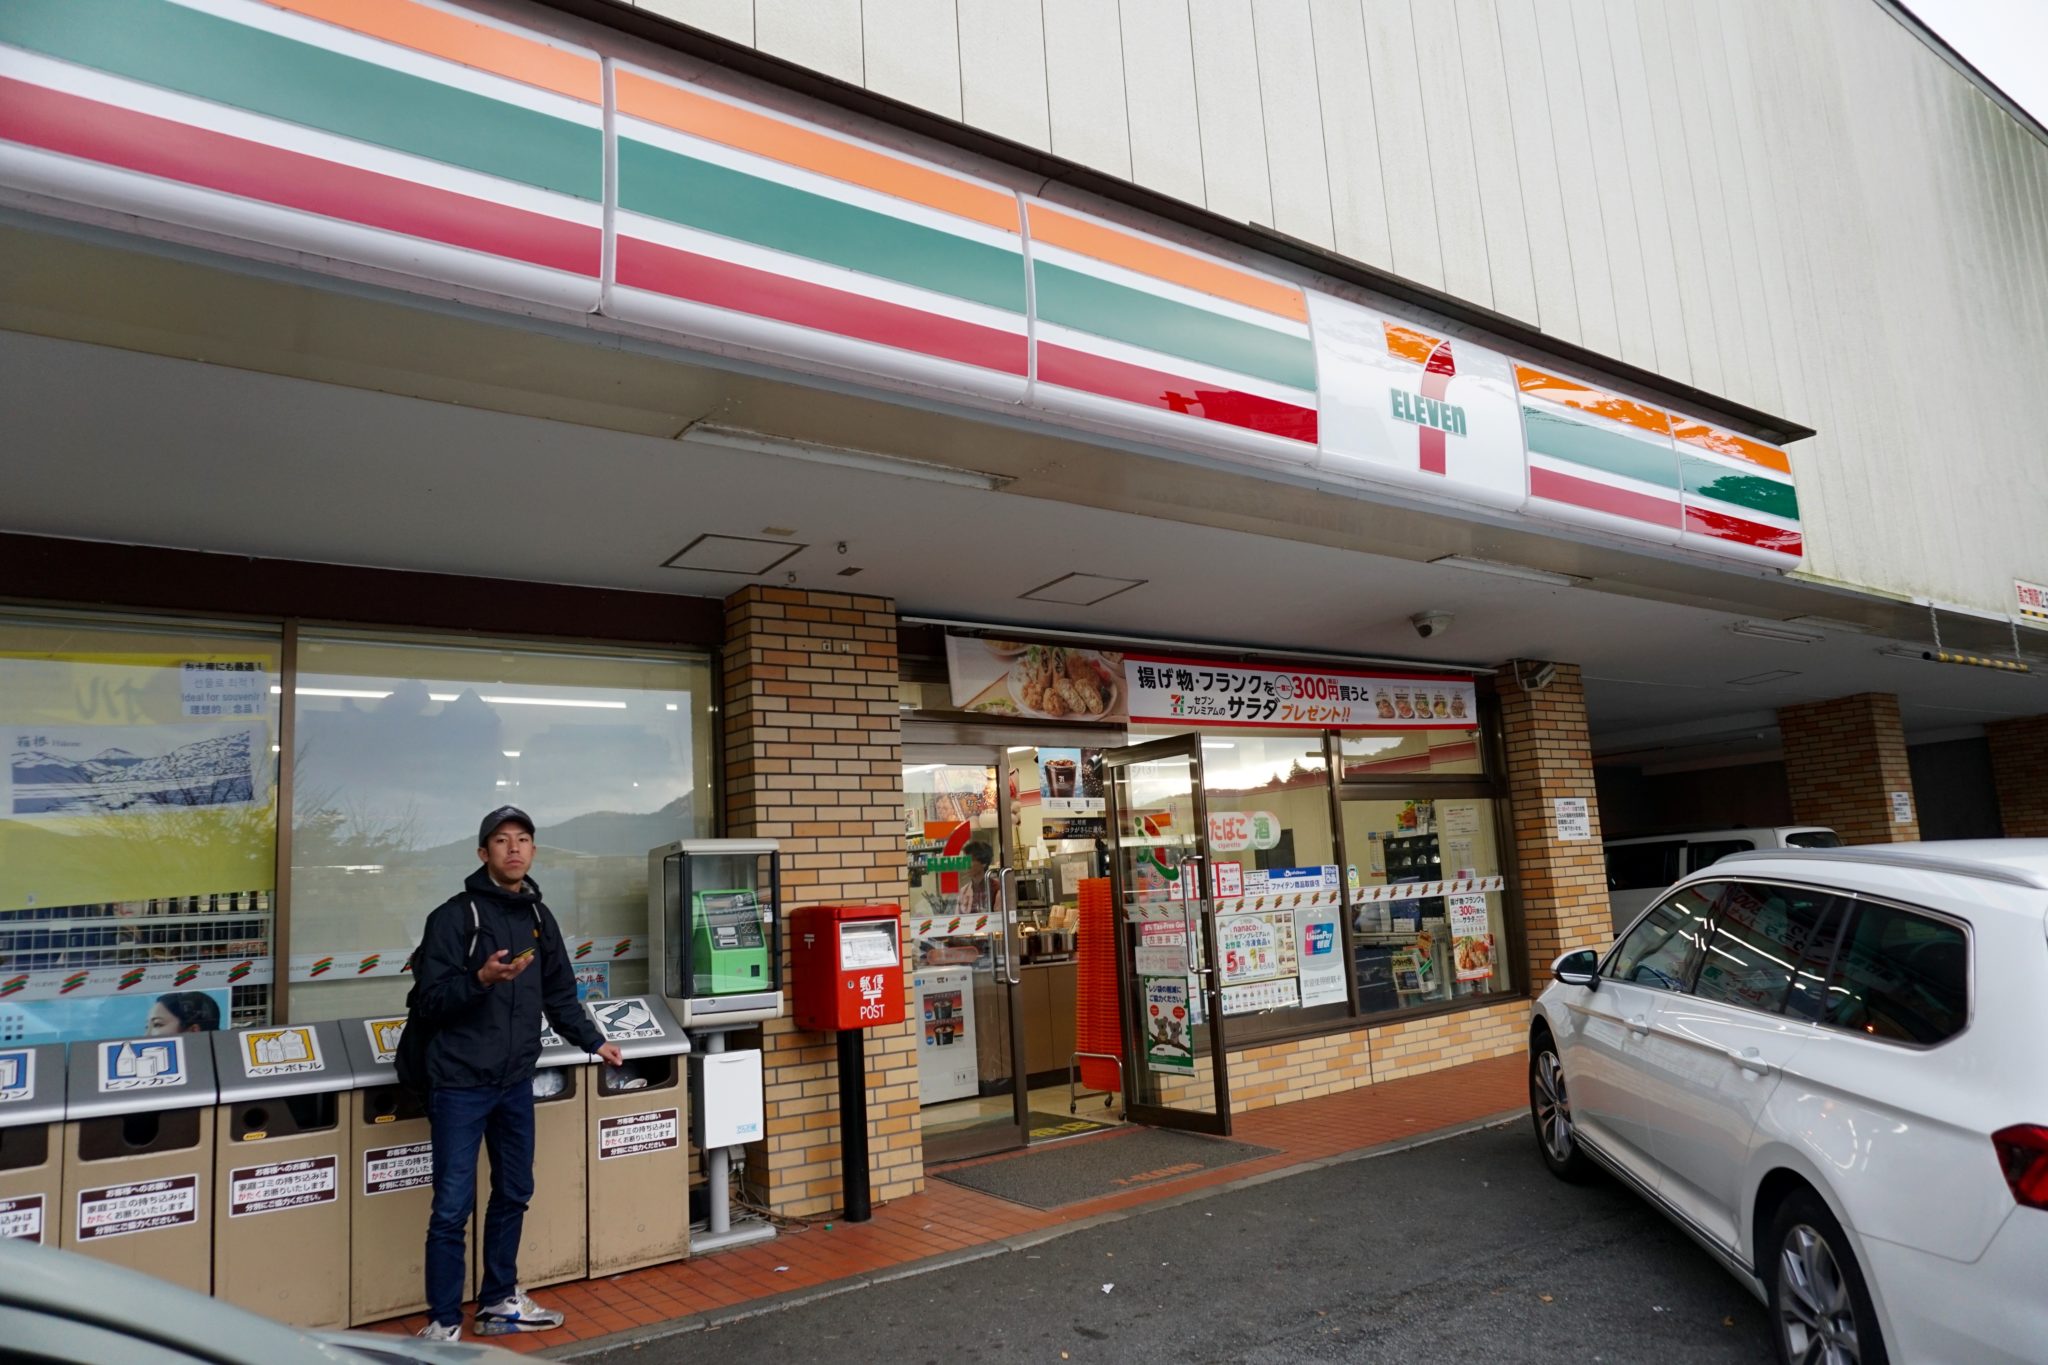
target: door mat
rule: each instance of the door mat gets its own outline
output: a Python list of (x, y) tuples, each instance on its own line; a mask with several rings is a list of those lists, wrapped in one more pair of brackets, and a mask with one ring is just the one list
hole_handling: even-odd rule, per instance
[(1225, 1139), (1171, 1130), (1129, 1126), (1085, 1142), (1063, 1142), (1013, 1155), (930, 1172), (933, 1177), (1040, 1210), (1051, 1210), (1071, 1204), (1163, 1184), (1193, 1174), (1275, 1154), (1271, 1149)]
[(1099, 1131), (1105, 1131), (1121, 1125), (1113, 1122), (1102, 1122), (1078, 1116), (1064, 1116), (1032, 1110), (1027, 1116), (1027, 1126), (1031, 1143), (1040, 1144)]

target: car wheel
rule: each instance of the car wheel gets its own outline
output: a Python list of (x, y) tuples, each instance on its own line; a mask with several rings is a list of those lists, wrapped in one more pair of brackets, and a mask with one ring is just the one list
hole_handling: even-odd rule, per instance
[(1769, 1308), (1778, 1356), (1783, 1365), (1885, 1365), (1889, 1358), (1882, 1341), (1871, 1298), (1844, 1231), (1823, 1202), (1811, 1192), (1801, 1190), (1787, 1199), (1777, 1212), (1764, 1246)]
[(1576, 1139), (1566, 1078), (1552, 1038), (1542, 1033), (1532, 1043), (1529, 1079), (1531, 1115), (1539, 1148), (1545, 1163), (1554, 1175), (1577, 1184), (1593, 1177), (1594, 1167)]

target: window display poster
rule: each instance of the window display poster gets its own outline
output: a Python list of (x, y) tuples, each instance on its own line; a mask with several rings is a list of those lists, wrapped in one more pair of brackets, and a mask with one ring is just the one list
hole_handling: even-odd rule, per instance
[(1296, 912), (1301, 1005), (1305, 1007), (1344, 1002), (1348, 984), (1341, 952), (1342, 939), (1338, 931), (1337, 908)]
[(1226, 986), (1223, 990), (1223, 1014), (1228, 1017), (1292, 1008), (1301, 1003), (1296, 979), (1288, 978)]
[(1194, 1068), (1193, 1021), (1189, 1010), (1188, 983), (1184, 977), (1175, 979), (1148, 979), (1144, 980), (1146, 1064), (1151, 1071), (1191, 1076)]
[(605, 999), (610, 997), (610, 962), (580, 962), (572, 965), (579, 1003), (593, 999)]
[(1172, 921), (1149, 921), (1139, 924), (1139, 940), (1135, 950), (1135, 972), (1142, 977), (1184, 977), (1189, 970), (1185, 925)]
[(1280, 666), (1230, 665), (1209, 661), (1130, 654), (1123, 657), (1122, 670), (1130, 719), (1136, 723), (1366, 729), (1468, 729), (1477, 713), (1474, 681), (1470, 677), (1384, 676)]
[(1239, 984), (1294, 975), (1297, 970), (1293, 912), (1289, 911), (1222, 915), (1216, 920), (1217, 950), (1221, 959), (1223, 981), (1227, 984)]
[[(8, 760), (0, 766), (0, 911), (129, 901), (216, 892), (270, 890), (275, 878), (274, 755), (267, 686), (275, 664), (262, 658), (192, 653), (93, 655), (25, 651), (0, 655), (0, 731)], [(233, 682), (220, 690), (187, 679), (190, 664), (244, 665), (204, 676)], [(246, 706), (257, 678), (265, 679), (259, 712), (237, 716), (228, 708)], [(222, 707), (194, 715), (187, 707)]]
[(1553, 798), (1553, 804), (1557, 839), (1562, 842), (1589, 841), (1592, 837), (1589, 805), (1588, 798)]
[(1447, 912), (1452, 943), (1455, 978), (1460, 981), (1486, 980), (1493, 976), (1494, 939), (1491, 930), (1486, 896), (1482, 894), (1460, 894), (1447, 897)]
[(1245, 873), (1242, 863), (1231, 861), (1220, 861), (1212, 864), (1212, 873), (1214, 880), (1213, 895), (1218, 898), (1241, 898), (1245, 893)]
[(1441, 820), (1441, 832), (1448, 837), (1469, 837), (1479, 833), (1479, 811), (1475, 805), (1439, 803), (1439, 816)]

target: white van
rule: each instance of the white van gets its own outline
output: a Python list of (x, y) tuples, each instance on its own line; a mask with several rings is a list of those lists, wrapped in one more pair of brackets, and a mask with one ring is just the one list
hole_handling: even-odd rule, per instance
[(1842, 846), (1834, 830), (1818, 826), (1783, 826), (1717, 830), (1606, 841), (1604, 849), (1612, 922), (1617, 935), (1665, 889), (1687, 875), (1737, 852), (1790, 847), (1829, 848)]

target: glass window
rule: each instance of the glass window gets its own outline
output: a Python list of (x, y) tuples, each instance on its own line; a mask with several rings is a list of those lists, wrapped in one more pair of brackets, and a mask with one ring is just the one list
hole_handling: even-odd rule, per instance
[(40, 1043), (212, 1029), (268, 1021), (273, 891), (276, 869), (276, 683), (280, 644), (277, 633), (156, 621), (25, 613), (0, 617), (0, 682), (10, 779), (0, 786), (0, 1012), (0, 1042)]
[(1812, 952), (1841, 899), (1828, 893), (1790, 887), (1730, 882), (1713, 907), (1714, 930), (1693, 988), (1699, 998), (1771, 1012), (1777, 1012), (1786, 1000), (1799, 966)]
[(1340, 808), (1349, 863), (1346, 871), (1353, 958), (1360, 1012), (1380, 1012), (1507, 991), (1515, 987), (1508, 953), (1504, 867), (1492, 799), (1472, 797), (1387, 797), (1345, 800)]
[(1684, 844), (1680, 841), (1610, 845), (1604, 850), (1609, 890), (1656, 890), (1670, 885), (1681, 876), (1680, 859)]
[(1688, 871), (1696, 871), (1708, 867), (1733, 854), (1754, 850), (1755, 844), (1745, 838), (1691, 843), (1688, 847)]
[(1942, 1042), (1966, 1027), (1968, 1010), (1969, 943), (1965, 932), (1954, 924), (1889, 906), (1859, 903), (1828, 980), (1823, 1023), (1876, 1037), (1926, 1045)]
[(298, 1021), (375, 1013), (401, 1007), (408, 979), (400, 973), (429, 910), (456, 892), (479, 864), (475, 844), (478, 818), (500, 804), (517, 804), (535, 819), (538, 850), (533, 875), (573, 949), (589, 939), (594, 949), (576, 965), (589, 995), (646, 991), (647, 850), (670, 841), (707, 835), (713, 829), (711, 675), (707, 660), (692, 656), (597, 654), (531, 647), (414, 642), (335, 634), (301, 637), (298, 662), (291, 853), (292, 1015)]
[(1834, 848), (1842, 846), (1838, 834), (1828, 830), (1794, 832), (1786, 836), (1787, 846), (1802, 848)]
[(1344, 732), (1339, 743), (1343, 780), (1348, 782), (1396, 778), (1417, 774), (1458, 775), (1480, 774), (1483, 770), (1481, 732), (1476, 729)]
[(1712, 909), (1723, 887), (1719, 883), (1703, 883), (1687, 887), (1659, 904), (1640, 922), (1610, 957), (1604, 973), (1611, 979), (1671, 991), (1685, 990), (1707, 936)]

